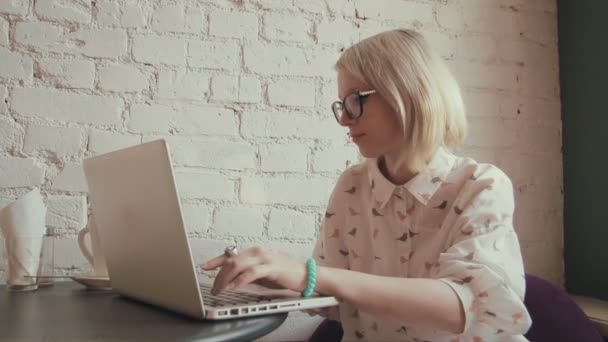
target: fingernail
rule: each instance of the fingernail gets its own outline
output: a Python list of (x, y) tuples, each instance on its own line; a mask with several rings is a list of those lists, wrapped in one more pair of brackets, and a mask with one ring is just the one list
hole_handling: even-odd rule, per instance
[(226, 289), (231, 290), (235, 288), (235, 284), (233, 283), (231, 283), (227, 285), (226, 288)]

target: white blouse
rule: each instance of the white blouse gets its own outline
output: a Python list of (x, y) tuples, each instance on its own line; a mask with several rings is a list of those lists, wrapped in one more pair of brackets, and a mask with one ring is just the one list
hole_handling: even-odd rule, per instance
[(340, 177), (331, 196), (314, 253), (319, 265), (346, 269), (382, 276), (410, 278), (433, 278), (445, 282), (455, 291), (463, 306), (466, 316), (465, 331), (459, 335), (448, 332), (413, 326), (407, 322), (391, 321), (379, 319), (343, 301), (329, 317), (341, 321), (344, 332), (344, 341), (525, 341), (523, 335), (531, 325), (531, 320), (524, 304), (525, 278), (519, 242), (513, 227), (514, 199), (512, 185), (508, 177), (495, 166), (478, 163), (469, 158), (457, 157), (441, 147), (424, 170), (402, 186), (395, 186), (380, 173), (376, 159), (369, 159), (346, 170)]

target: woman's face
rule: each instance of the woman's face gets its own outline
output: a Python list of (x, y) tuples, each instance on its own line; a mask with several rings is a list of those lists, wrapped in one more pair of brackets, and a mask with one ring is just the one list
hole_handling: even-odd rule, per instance
[[(388, 154), (397, 154), (403, 147), (403, 136), (399, 120), (397, 114), (383, 98), (377, 92), (366, 97), (362, 101), (362, 115), (355, 119), (351, 119), (344, 113), (340, 118), (339, 123), (349, 129), (351, 139), (358, 147), (362, 155), (367, 158), (376, 158)], [(354, 92), (373, 90), (368, 85), (357, 79), (348, 72), (342, 69), (338, 69), (337, 80), (338, 78), (338, 90), (339, 98), (342, 100), (348, 95)]]

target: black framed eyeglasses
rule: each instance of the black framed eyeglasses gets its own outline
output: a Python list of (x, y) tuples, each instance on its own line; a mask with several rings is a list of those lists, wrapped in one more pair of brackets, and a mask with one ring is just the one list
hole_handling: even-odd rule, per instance
[(334, 115), (339, 124), (340, 123), (340, 119), (345, 112), (350, 120), (356, 119), (362, 116), (363, 112), (363, 105), (367, 97), (377, 92), (374, 90), (368, 90), (366, 91), (356, 91), (351, 93), (347, 95), (340, 101), (335, 101), (331, 106)]

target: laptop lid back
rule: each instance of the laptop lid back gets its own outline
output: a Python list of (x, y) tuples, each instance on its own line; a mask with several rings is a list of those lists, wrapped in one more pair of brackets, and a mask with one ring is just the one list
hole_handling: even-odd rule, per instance
[(123, 295), (166, 308), (194, 317), (204, 318), (204, 310), (175, 183), (168, 146), (165, 140), (158, 140), (85, 159), (83, 164), (101, 246), (105, 256), (112, 287)]

